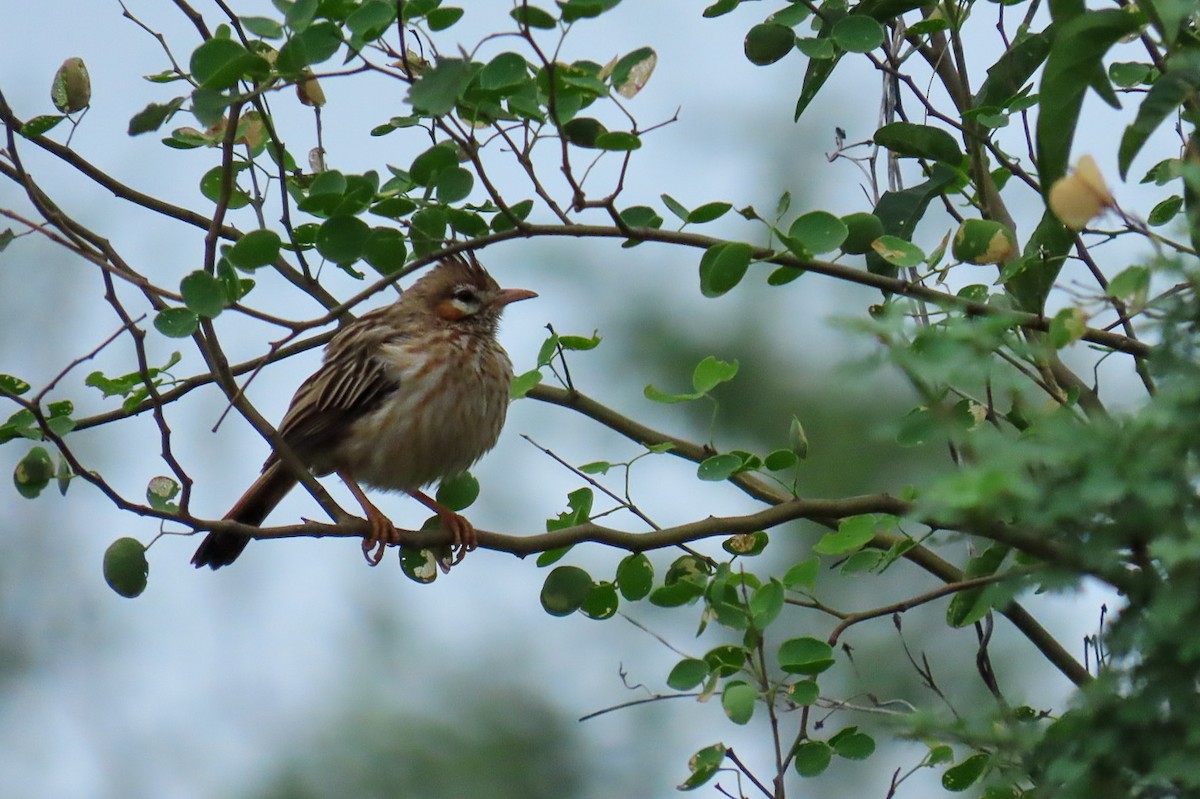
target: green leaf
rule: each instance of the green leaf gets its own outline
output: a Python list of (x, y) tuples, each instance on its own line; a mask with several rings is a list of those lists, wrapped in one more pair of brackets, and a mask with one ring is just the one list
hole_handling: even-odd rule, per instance
[(849, 52), (864, 53), (871, 51), (883, 43), (885, 33), (881, 24), (873, 18), (860, 14), (852, 14), (842, 18), (833, 25), (830, 38), (841, 48)]
[(635, 150), (641, 148), (641, 141), (639, 137), (632, 133), (621, 131), (607, 131), (596, 135), (594, 145), (597, 149), (611, 151), (623, 152)]
[(596, 148), (596, 141), (599, 136), (607, 132), (607, 128), (596, 119), (588, 117), (575, 117), (562, 125), (561, 129), (568, 142), (580, 147), (591, 149)]
[(731, 681), (726, 684), (722, 694), (722, 707), (728, 718), (736, 724), (743, 725), (751, 720), (758, 697), (758, 692), (754, 687), (743, 681)]
[(66, 117), (59, 115), (40, 115), (34, 117), (22, 124), (20, 131), (21, 135), (27, 138), (31, 138), (42, 135), (52, 129)]
[(701, 259), (699, 267), (701, 293), (707, 297), (714, 298), (725, 294), (737, 285), (746, 274), (754, 251), (749, 244), (738, 242), (724, 242), (708, 248)]
[(341, 46), (343, 42), (340, 28), (329, 21), (323, 21), (306, 27), (302, 31), (293, 25), (288, 24), (296, 32), (280, 49), (274, 65), (285, 76), (302, 76), (305, 68), (323, 62), (332, 56)]
[(1074, 307), (1066, 307), (1057, 312), (1050, 322), (1048, 336), (1050, 343), (1057, 349), (1061, 349), (1081, 339), (1086, 330), (1086, 317), (1081, 309)]
[(402, 269), (407, 257), (404, 234), (399, 230), (386, 227), (376, 227), (371, 230), (364, 247), (362, 258), (382, 275), (390, 275)]
[(699, 206), (688, 214), (685, 221), (689, 224), (702, 224), (716, 220), (732, 209), (732, 204), (725, 202), (712, 202)]
[(281, 242), (280, 237), (274, 231), (266, 229), (258, 229), (248, 233), (234, 243), (225, 256), (236, 268), (251, 270), (272, 264), (278, 259)]
[(171, 501), (180, 493), (180, 486), (174, 479), (164, 476), (156, 476), (149, 481), (146, 491), (146, 498), (149, 505), (156, 510), (169, 513), (174, 513), (178, 511), (178, 506)]
[(431, 31), (435, 32), (445, 30), (452, 26), (463, 16), (464, 12), (463, 8), (453, 7), (440, 7), (429, 12), (426, 18)]
[(869, 735), (859, 732), (856, 727), (849, 727), (840, 731), (829, 739), (829, 744), (839, 756), (852, 760), (865, 760), (875, 751), (876, 745), (874, 740)]
[(132, 136), (156, 130), (176, 113), (182, 105), (185, 99), (184, 97), (178, 97), (165, 104), (151, 103), (131, 118), (128, 127), (128, 135)]
[(213, 38), (204, 42), (193, 51), (190, 61), (190, 69), (192, 76), (201, 87), (213, 91), (220, 91), (234, 86), (242, 77), (251, 75), (265, 77), (268, 67), (266, 61), (261, 57), (250, 52), (239, 43), (231, 39)]
[(723, 744), (718, 743), (697, 751), (689, 760), (690, 776), (677, 786), (677, 790), (692, 790), (708, 782), (718, 771), (725, 758), (726, 748)]
[(710, 456), (700, 463), (697, 470), (697, 475), (701, 480), (717, 482), (726, 480), (743, 467), (743, 459), (736, 454), (726, 453)]
[(897, 236), (889, 235), (884, 235), (877, 238), (871, 245), (873, 253), (883, 260), (894, 266), (904, 268), (914, 267), (924, 262), (926, 257), (924, 252), (920, 248), (908, 241)]
[(449, 204), (461, 201), (469, 195), (473, 187), (474, 177), (470, 171), (460, 167), (444, 170), (437, 178), (436, 189), (438, 203)]
[(561, 566), (556, 568), (547, 576), (540, 595), (541, 604), (548, 614), (560, 617), (569, 615), (579, 609), (587, 599), (593, 588), (593, 581), (589, 574), (582, 569), (574, 566)]
[(585, 616), (594, 620), (605, 620), (615, 615), (619, 605), (619, 600), (616, 588), (611, 582), (602, 582), (595, 583), (580, 608), (580, 612)]
[(813, 777), (821, 774), (826, 770), (832, 759), (832, 750), (829, 745), (822, 741), (806, 741), (798, 746), (795, 753), (795, 767), (798, 774), (803, 777)]
[[(798, 217), (789, 228), (788, 237), (797, 241), (802, 245), (807, 254), (817, 255), (837, 250), (845, 240), (849, 231), (845, 224), (837, 217), (825, 211), (813, 211)], [(806, 257), (806, 254), (796, 253), (800, 257)]]
[(678, 218), (686, 223), (688, 217), (690, 213), (688, 209), (668, 194), (664, 193), (659, 195), (665, 206)]
[(693, 388), (697, 394), (706, 394), (718, 385), (733, 379), (738, 372), (739, 364), (737, 360), (727, 362), (710, 355), (698, 363), (694, 370), (692, 378)]
[(817, 681), (809, 679), (800, 681), (791, 685), (788, 693), (791, 701), (798, 705), (811, 705), (816, 703), (820, 697)]
[(879, 128), (874, 135), (875, 143), (902, 157), (915, 157), (944, 162), (952, 166), (957, 166), (963, 161), (963, 154), (955, 138), (944, 130), (931, 126), (902, 122), (895, 122)]
[(794, 589), (798, 587), (814, 588), (819, 573), (820, 563), (819, 557), (813, 556), (795, 564), (787, 571), (782, 579), (783, 584), (790, 589)]
[(782, 670), (789, 673), (811, 675), (822, 673), (834, 664), (832, 649), (826, 642), (810, 637), (802, 637), (785, 641), (780, 646), (778, 652), (778, 661)]
[(813, 546), (813, 551), (819, 554), (828, 555), (838, 555), (856, 551), (871, 542), (875, 535), (877, 520), (873, 515), (861, 515), (843, 519), (839, 524), (837, 531), (826, 533), (818, 543)]
[(522, 398), (527, 395), (529, 391), (542, 381), (542, 376), (540, 370), (534, 369), (517, 376), (513, 379), (510, 391), (510, 399), (514, 400)]
[[(946, 619), (949, 626), (956, 628), (969, 626), (980, 620), (990, 612), (998, 599), (1004, 600), (1008, 599), (1008, 593), (999, 589), (998, 585), (987, 585), (959, 592), (954, 595), (947, 609)], [(1008, 546), (993, 543), (981, 553), (970, 560), (964, 572), (964, 578), (969, 579), (990, 576), (997, 573), (1011, 551)]]
[(1149, 286), (1150, 272), (1146, 266), (1132, 266), (1123, 270), (1110, 280), (1106, 292), (1108, 296), (1121, 299), (1130, 300), (1145, 292)]
[(462, 59), (440, 59), (434, 68), (417, 79), (412, 85), (408, 94), (408, 101), (416, 112), (425, 116), (439, 117), (448, 114), (460, 99), (474, 75), (477, 66)]
[(1186, 99), (1193, 96), (1200, 81), (1200, 58), (1194, 57), (1186, 59), (1173, 59), (1170, 63), (1167, 72), (1154, 81), (1139, 107), (1134, 122), (1127, 127), (1122, 137), (1118, 151), (1118, 163), (1120, 176), (1124, 180), (1131, 164), (1151, 134), (1169, 117), (1173, 116)]
[[(794, 120), (798, 120), (832, 74), (843, 54), (842, 52), (835, 52), (831, 57), (825, 58), (810, 54), (811, 59), (806, 70), (802, 85), (801, 92), (794, 111)], [(822, 27), (817, 40), (828, 40), (830, 27), (827, 23)], [(805, 48), (801, 42), (801, 49)]]
[(744, 50), (747, 60), (756, 65), (763, 66), (775, 63), (787, 55), (795, 47), (796, 37), (791, 28), (775, 23), (762, 23), (752, 27), (745, 37)]
[(458, 167), (458, 147), (452, 143), (443, 142), (433, 146), (418, 155), (413, 161), (409, 170), (409, 175), (417, 185), (426, 186), (433, 186), (444, 171)]
[(184, 277), (180, 285), (180, 292), (187, 308), (199, 317), (214, 318), (225, 308), (227, 301), (224, 285), (215, 277), (202, 270), (196, 270)]
[[(1101, 60), (1113, 44), (1137, 28), (1139, 22), (1136, 16), (1120, 9), (1104, 9), (1079, 15), (1068, 21), (1059, 29), (1054, 39), (1043, 73), (1039, 92), (1041, 101), (1037, 122), (1036, 141), (1040, 178), (1044, 194), (1058, 178), (1064, 175), (1084, 95), (1089, 85), (1108, 85)], [(1133, 153), (1121, 163), (1127, 164)]]
[(90, 78), (84, 61), (76, 56), (65, 60), (56, 73), (52, 82), (51, 99), (57, 110), (65, 114), (71, 114), (83, 110), (90, 104), (91, 94)]
[(649, 603), (659, 607), (677, 607), (692, 603), (705, 593), (703, 587), (692, 582), (686, 581), (682, 581), (671, 584), (661, 586), (653, 590), (649, 596)]
[(667, 678), (667, 685), (675, 690), (684, 691), (691, 690), (702, 683), (709, 677), (710, 670), (708, 665), (705, 661), (693, 658), (686, 658), (675, 665)]
[[(923, 183), (903, 190), (884, 192), (873, 212), (882, 223), (884, 234), (910, 242), (917, 224), (925, 214), (930, 202), (942, 192), (946, 186), (956, 179), (958, 172), (941, 163), (936, 163), (931, 171), (929, 179)], [(876, 274), (896, 275), (896, 267), (902, 265), (888, 260), (874, 248), (879, 244), (878, 239), (872, 243), (873, 250), (865, 255), (869, 271)], [(911, 251), (900, 259), (906, 263), (911, 262)], [(886, 248), (895, 251), (898, 247)]]
[(482, 89), (490, 91), (500, 91), (518, 86), (524, 83), (529, 77), (529, 68), (528, 63), (522, 55), (514, 52), (506, 52), (498, 55), (489, 62), (483, 69), (480, 74), (479, 84)]
[(654, 571), (652, 563), (644, 553), (636, 553), (627, 556), (619, 563), (616, 573), (616, 582), (623, 597), (630, 601), (637, 601), (646, 597), (650, 592), (653, 586)]
[(103, 570), (105, 581), (119, 595), (128, 598), (135, 598), (143, 592), (147, 584), (149, 566), (145, 554), (145, 548), (138, 540), (128, 537), (123, 537), (116, 540), (106, 549), (103, 560)]
[(764, 630), (779, 614), (783, 608), (785, 596), (784, 587), (780, 581), (773, 579), (758, 588), (751, 597), (749, 605), (753, 626), (759, 630)]
[(701, 15), (705, 18), (715, 18), (726, 14), (737, 8), (741, 0), (716, 0), (718, 1), (705, 8)]
[(365, 221), (353, 216), (335, 216), (322, 223), (316, 239), (316, 249), (322, 256), (339, 265), (350, 265), (362, 256), (372, 229)]
[(628, 99), (636, 96), (646, 84), (652, 74), (657, 63), (657, 54), (651, 47), (641, 47), (620, 58), (614, 65), (611, 72), (611, 82), (613, 87), (619, 94)]
[(439, 484), (436, 496), (437, 501), (454, 511), (460, 511), (468, 507), (476, 501), (480, 491), (479, 481), (470, 472), (463, 472), (443, 479)]
[[(496, 232), (501, 232), (512, 229), (516, 226), (511, 217), (502, 211), (495, 215), (491, 223), (492, 230)], [(532, 210), (533, 204), (532, 200), (524, 200), (510, 206), (509, 210), (517, 220), (524, 221), (528, 216)]]
[(721, 543), (723, 549), (733, 555), (749, 557), (761, 554), (769, 543), (769, 536), (761, 530), (749, 533), (739, 534), (729, 537)]
[(1154, 206), (1150, 212), (1147, 219), (1148, 223), (1152, 226), (1159, 226), (1164, 225), (1171, 221), (1179, 212), (1183, 206), (1183, 198), (1178, 195), (1172, 195)]
[(942, 776), (942, 785), (946, 790), (954, 792), (961, 792), (966, 790), (976, 783), (986, 770), (990, 759), (987, 754), (979, 753), (971, 756), (944, 772)]
[(19, 461), (14, 469), (13, 476), (14, 485), (19, 493), (24, 497), (29, 499), (36, 498), (55, 476), (55, 471), (53, 462), (47, 450), (40, 446), (35, 446)]
[(1136, 62), (1114, 62), (1107, 67), (1110, 80), (1121, 88), (1131, 88), (1144, 83), (1150, 83), (1157, 71), (1151, 64)]
[(245, 29), (255, 35), (265, 39), (278, 39), (284, 36), (284, 27), (277, 21), (268, 17), (242, 16), (241, 22)]
[(797, 48), (806, 56), (811, 59), (820, 60), (834, 59), (839, 53), (831, 39), (825, 38), (808, 37), (798, 39), (796, 43)]
[(771, 452), (764, 459), (764, 467), (771, 471), (782, 471), (795, 467), (799, 462), (799, 458), (796, 453), (789, 449), (779, 449)]
[(11, 375), (5, 374), (0, 374), (0, 395), (19, 396), (29, 391), (31, 387), (27, 382)]
[(539, 29), (553, 29), (557, 23), (555, 18), (549, 13), (538, 7), (523, 3), (510, 10), (510, 16), (522, 26)]
[(155, 328), (164, 335), (173, 338), (184, 338), (193, 334), (198, 326), (198, 319), (196, 313), (187, 308), (167, 308), (159, 312), (155, 317), (153, 323)]
[(1018, 94), (1045, 60), (1050, 51), (1053, 25), (1041, 33), (1031, 34), (1016, 40), (987, 71), (987, 77), (972, 103), (972, 107), (1004, 107), (1012, 97)]

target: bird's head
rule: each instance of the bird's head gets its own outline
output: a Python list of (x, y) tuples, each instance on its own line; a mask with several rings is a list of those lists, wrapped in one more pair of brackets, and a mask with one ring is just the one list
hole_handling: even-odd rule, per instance
[(471, 254), (447, 257), (404, 292), (402, 302), (419, 304), (423, 311), (430, 313), (443, 324), (479, 329), (494, 332), (503, 309), (511, 303), (538, 296), (535, 292), (523, 289), (503, 289)]

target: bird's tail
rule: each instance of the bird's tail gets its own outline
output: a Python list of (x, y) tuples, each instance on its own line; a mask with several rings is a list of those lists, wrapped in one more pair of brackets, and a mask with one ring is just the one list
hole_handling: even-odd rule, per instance
[[(296, 478), (281, 464), (277, 462), (267, 468), (223, 518), (251, 525), (259, 526), (297, 482)], [(208, 566), (214, 570), (232, 563), (239, 556), (251, 539), (248, 535), (220, 532), (210, 532), (196, 551), (190, 562), (197, 568)]]

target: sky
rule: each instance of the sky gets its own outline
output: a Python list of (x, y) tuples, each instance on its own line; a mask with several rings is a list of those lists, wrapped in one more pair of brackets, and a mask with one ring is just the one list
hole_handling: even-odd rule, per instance
[[(631, 623), (546, 616), (537, 602), (543, 573), (533, 563), (482, 550), (430, 587), (403, 578), (391, 554), (379, 569), (366, 568), (353, 540), (255, 542), (234, 567), (210, 574), (187, 564), (196, 541), (165, 536), (150, 551), (150, 587), (134, 602), (115, 597), (100, 578), (101, 553), (116, 536), (154, 537), (153, 522), (119, 513), (96, 492), (79, 484), (63, 499), (52, 491), (30, 503), (10, 492), (0, 533), (0, 618), (9, 640), (0, 639), (0, 782), (13, 796), (191, 798), (243, 795), (344, 707), (367, 697), (414, 714), (464, 715), (487, 685), (516, 683), (575, 718), (641, 694), (624, 687), (621, 674), (658, 692), (679, 655)], [(560, 57), (604, 61), (646, 44), (658, 51), (657, 71), (629, 107), (643, 126), (679, 117), (645, 138), (622, 195), (624, 204), (654, 203), (663, 191), (690, 207), (718, 198), (769, 213), (785, 190), (793, 195), (792, 212), (821, 208), (841, 214), (863, 209), (859, 172), (844, 161), (829, 163), (836, 126), (852, 141), (868, 138), (877, 124), (878, 77), (849, 59), (800, 125), (791, 117), (805, 62), (798, 52), (771, 68), (753, 67), (742, 55), (742, 35), (771, 10), (756, 2), (716, 21), (701, 18), (702, 3), (625, 3), (604, 18), (571, 31)], [(572, 360), (572, 374), (584, 392), (669, 432), (703, 438), (706, 425), (641, 399), (644, 384), (685, 390), (689, 364), (668, 373), (646, 350), (680, 341), (727, 358), (749, 332), (800, 381), (871, 350), (827, 320), (876, 301), (872, 294), (809, 275), (788, 292), (766, 290), (760, 278), (717, 303), (699, 295), (694, 253), (647, 245), (623, 250), (614, 242), (559, 239), (504, 243), (480, 256), (503, 284), (535, 289), (541, 298), (509, 308), (500, 336), (519, 372), (531, 368), (548, 323), (560, 332), (603, 335), (601, 350)], [(217, 153), (169, 150), (153, 135), (126, 137), (127, 119), (148, 103), (169, 100), (174, 88), (139, 80), (168, 66), (156, 40), (125, 18), (116, 1), (60, 0), (51, 4), (8, 3), (0, 36), (0, 86), (20, 118), (51, 112), (49, 82), (63, 58), (82, 56), (91, 74), (94, 100), (71, 145), (92, 162), (135, 188), (186, 206), (209, 209), (196, 187)], [(0, 369), (41, 385), (116, 330), (112, 314), (98, 304), (95, 270), (31, 236), (0, 255), (0, 307), (7, 321), (0, 343)], [(520, 438), (525, 434), (573, 463), (631, 458), (639, 448), (562, 410), (524, 401), (514, 404), (501, 444), (476, 469), (484, 493), (468, 515), (483, 529), (538, 533), (580, 481)], [(733, 730), (716, 705), (677, 701), (612, 713), (578, 726), (577, 739), (616, 776), (590, 782), (587, 795), (672, 796), (692, 751), (722, 738), (765, 763), (761, 724)], [(108, 238), (129, 261), (169, 285), (200, 263), (203, 232), (132, 209), (26, 146), (29, 169), (70, 213)], [(195, 508), (217, 517), (253, 479), (267, 446), (236, 416), (211, 433), (224, 405), (216, 390), (198, 392), (172, 420), (180, 451), (195, 481)], [(409, 163), (422, 146), (413, 136), (368, 137), (369, 128), (402, 111), (403, 88), (385, 81), (326, 80), (323, 126), (329, 165), (348, 172)], [(640, 464), (634, 489), (640, 504), (661, 525), (755, 509), (729, 486), (697, 488), (692, 466), (664, 456)], [(139, 421), (80, 437), (81, 452), (134, 498), (162, 467), (153, 426)], [(1073, 643), (1095, 630), (1102, 595), (1086, 593), (1036, 600), (1052, 630)], [(266, 371), (248, 393), (266, 417), (277, 420), (318, 355), (309, 353)], [(186, 57), (196, 34), (169, 4), (140, 1), (128, 9)], [(116, 371), (129, 363), (129, 348), (119, 343), (70, 374), (69, 386), (81, 416), (112, 406), (81, 382), (91, 368)], [(217, 324), (232, 361), (263, 353), (271, 332), (226, 314)], [(693, 655), (712, 645), (668, 614), (640, 604), (630, 614)], [(503, 10), (466, 3), (468, 14), (440, 43), (472, 46), (503, 17)], [(294, 153), (316, 144), (312, 112), (281, 100), (276, 114)], [(294, 318), (319, 311), (280, 281), (263, 274), (257, 298)], [(1069, 688), (1061, 678), (1013, 688), (1034, 702), (1059, 703)], [(420, 525), (423, 510), (400, 495), (388, 495), (379, 504), (400, 525)], [(620, 555), (590, 546), (573, 552), (569, 560), (607, 576)], [(311, 501), (297, 494), (279, 507), (276, 520), (316, 514)], [(704, 232), (746, 236), (740, 218), (730, 215)], [(327, 284), (337, 296), (350, 296), (360, 284), (335, 273)], [(189, 344), (151, 337), (152, 361)], [(879, 767), (879, 784), (910, 752), (889, 752)], [(498, 181), (520, 186), (519, 172), (496, 157)], [(0, 447), (0, 470), (10, 469), (24, 452)], [(243, 15), (271, 13), (266, 2), (237, 2)], [(0, 208), (18, 204), (12, 184), (0, 184)], [(196, 354), (185, 351), (181, 375), (200, 370)], [(215, 5), (195, 4), (212, 24), (219, 18)], [(962, 641), (932, 627), (929, 641)], [(512, 43), (490, 41), (481, 52), (498, 52)], [(611, 522), (639, 529), (626, 513)]]

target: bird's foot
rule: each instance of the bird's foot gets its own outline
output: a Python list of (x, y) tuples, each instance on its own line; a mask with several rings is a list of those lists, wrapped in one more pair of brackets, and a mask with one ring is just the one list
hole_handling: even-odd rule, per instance
[(442, 507), (437, 510), (440, 526), (451, 534), (453, 559), (449, 562), (451, 566), (462, 562), (467, 552), (472, 551), (478, 547), (477, 537), (473, 525), (464, 517), (446, 508)]
[(364, 536), (362, 544), (362, 551), (369, 565), (376, 566), (381, 562), (387, 545), (396, 545), (400, 543), (401, 535), (390, 520), (381, 512), (372, 506), (367, 509), (367, 518), (370, 528), (368, 535)]

